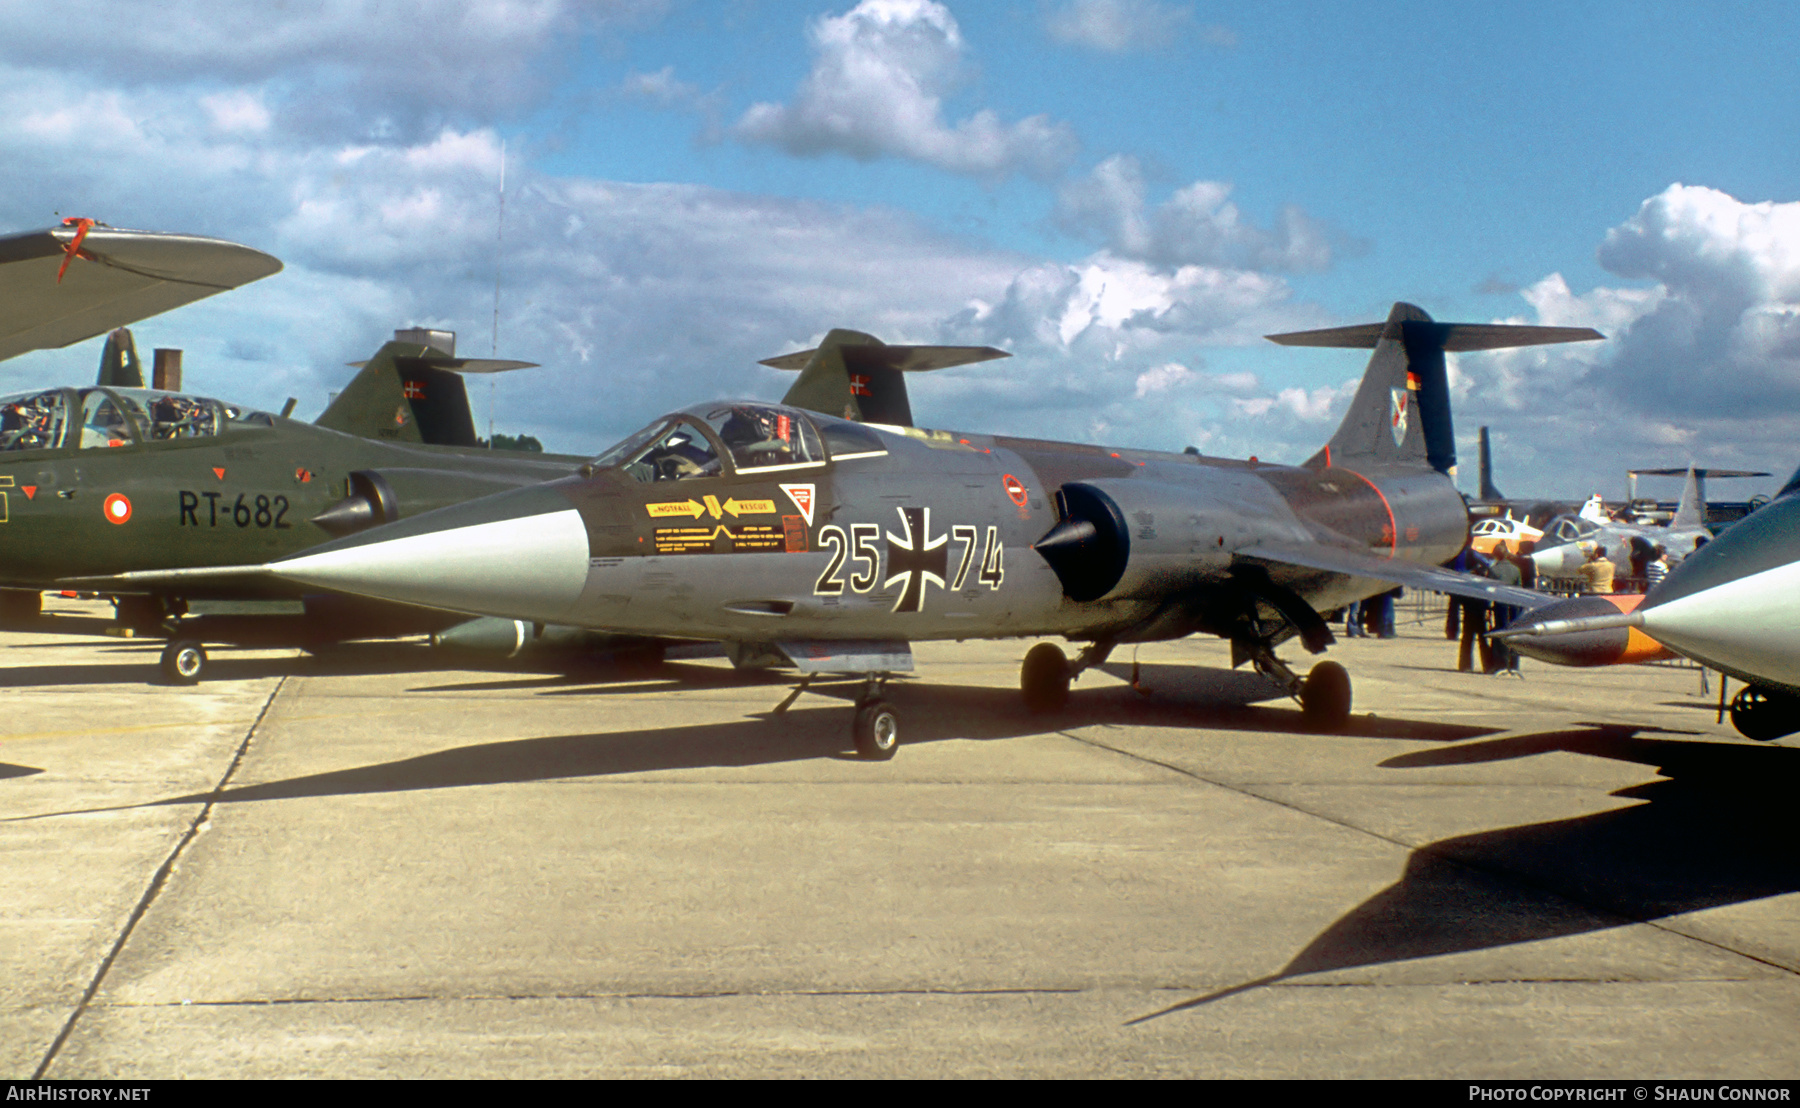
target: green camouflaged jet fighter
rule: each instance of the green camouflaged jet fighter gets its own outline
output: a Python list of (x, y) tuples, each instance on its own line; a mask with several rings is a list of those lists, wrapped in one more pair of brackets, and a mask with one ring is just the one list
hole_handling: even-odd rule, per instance
[[(584, 459), (479, 448), (461, 374), (522, 368), (530, 363), (458, 359), (449, 331), (398, 331), (312, 425), (180, 390), (146, 389), (128, 334), (114, 336), (102, 358), (100, 383), (90, 387), (37, 389), (0, 397), (0, 612), (13, 621), (37, 614), (42, 592), (67, 578), (112, 575), (150, 567), (224, 565), (280, 557), (369, 526), (574, 472)], [(281, 263), (257, 251), (217, 240), (85, 226), (76, 225), (0, 239), (0, 357), (83, 340), (104, 330), (276, 272)], [(169, 637), (162, 665), (168, 680), (197, 682), (207, 661), (201, 642), (313, 645), (345, 639), (436, 631), (466, 618), (426, 609), (337, 595), (257, 577), (213, 580), (188, 589), (103, 589), (118, 600), (120, 622), (138, 633)]]

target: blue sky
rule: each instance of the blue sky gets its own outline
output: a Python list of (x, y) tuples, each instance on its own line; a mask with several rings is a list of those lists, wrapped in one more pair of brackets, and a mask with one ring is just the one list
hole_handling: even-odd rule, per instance
[[(1790, 471), (1800, 456), (1800, 181), (1794, 151), (1796, 19), (1777, 5), (1202, 4), (1157, 0), (864, 1), (856, 3), (509, 0), (459, 5), (342, 0), (265, 5), (194, 3), (152, 14), (143, 5), (82, 0), (55, 8), (0, 0), (0, 226), (21, 231), (79, 212), (114, 224), (219, 235), (269, 250), (288, 264), (280, 276), (137, 326), (140, 344), (186, 347), (189, 387), (274, 408), (292, 394), (309, 414), (393, 328), (417, 323), (457, 329), (466, 352), (490, 347), (500, 146), (508, 166), (499, 353), (545, 364), (498, 383), (495, 424), (573, 451), (596, 451), (661, 411), (716, 393), (779, 396), (783, 379), (753, 363), (848, 325), (897, 341), (993, 342), (1016, 357), (916, 381), (914, 410), (923, 423), (1298, 461), (1329, 436), (1363, 365), (1353, 353), (1280, 349), (1259, 339), (1270, 331), (1374, 320), (1403, 298), (1441, 318), (1596, 325), (1607, 343), (1456, 359), (1456, 416), (1466, 464), (1477, 425), (1495, 428), (1502, 486), (1521, 495), (1621, 494), (1625, 467), (1690, 462)], [(0, 389), (87, 376), (99, 342), (0, 365)]]

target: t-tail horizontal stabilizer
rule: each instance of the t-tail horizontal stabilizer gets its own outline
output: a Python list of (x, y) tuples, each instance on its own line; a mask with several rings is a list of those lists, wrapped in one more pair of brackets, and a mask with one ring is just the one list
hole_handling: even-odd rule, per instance
[(1281, 345), (1341, 348), (1372, 348), (1374, 352), (1348, 413), (1327, 446), (1306, 463), (1316, 466), (1338, 463), (1421, 465), (1449, 475), (1457, 462), (1444, 354), (1601, 339), (1605, 337), (1593, 329), (1496, 324), (1437, 323), (1415, 305), (1395, 303), (1387, 322), (1265, 336)]
[(479, 444), (462, 374), (498, 372), (535, 366), (532, 362), (456, 358), (454, 332), (420, 329), (396, 330), (394, 340), (385, 344), (368, 362), (350, 363), (361, 370), (315, 422), (319, 426), (366, 438), (443, 446), (474, 447)]
[(1011, 356), (991, 347), (888, 345), (870, 335), (846, 329), (832, 329), (818, 348), (765, 359), (760, 364), (779, 369), (800, 371), (800, 377), (783, 398), (783, 403), (828, 415), (860, 421), (906, 427), (914, 425), (903, 374), (969, 364)]

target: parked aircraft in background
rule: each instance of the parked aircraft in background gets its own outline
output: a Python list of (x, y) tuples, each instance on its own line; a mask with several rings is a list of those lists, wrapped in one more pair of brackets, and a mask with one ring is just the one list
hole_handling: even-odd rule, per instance
[[(63, 578), (114, 574), (148, 566), (221, 564), (293, 552), (380, 522), (574, 472), (584, 458), (479, 449), (460, 373), (515, 368), (527, 363), (458, 359), (448, 332), (401, 331), (368, 364), (312, 425), (184, 391), (102, 386), (38, 389), (0, 398), (0, 614), (14, 621), (37, 614), (42, 589), (62, 588)], [(443, 614), (257, 581), (215, 580), (189, 590), (112, 589), (121, 624), (139, 634), (170, 639), (162, 660), (165, 678), (182, 684), (199, 680), (206, 664), (205, 642), (316, 646), (346, 639), (441, 631), (460, 620)], [(110, 342), (101, 376), (124, 377), (132, 362), (128, 336)]]
[(1704, 502), (1700, 498), (1698, 479), (1690, 468), (1680, 504), (1667, 526), (1642, 525), (1609, 519), (1596, 494), (1577, 516), (1563, 515), (1549, 521), (1531, 557), (1540, 578), (1573, 578), (1594, 549), (1602, 547), (1621, 575), (1639, 575), (1654, 546), (1661, 546), (1678, 560), (1689, 555), (1696, 546), (1712, 538), (1703, 521)]
[(880, 693), (889, 675), (912, 669), (912, 640), (1060, 635), (1089, 645), (1072, 664), (1055, 644), (1039, 644), (1026, 655), (1020, 681), (1028, 707), (1058, 709), (1073, 678), (1119, 645), (1206, 632), (1230, 639), (1235, 663), (1249, 662), (1294, 694), (1312, 726), (1341, 727), (1351, 709), (1350, 677), (1337, 663), (1319, 662), (1304, 679), (1275, 653), (1291, 637), (1317, 655), (1334, 640), (1321, 613), (1401, 584), (1524, 606), (1541, 596), (1440, 568), (1467, 544), (1469, 515), (1447, 474), (1456, 460), (1444, 352), (1599, 339), (1591, 329), (1435, 323), (1419, 308), (1398, 303), (1384, 323), (1270, 337), (1279, 344), (1374, 349), (1351, 408), (1328, 445), (1300, 466), (851, 422), (862, 397), (899, 384), (911, 354), (855, 332), (834, 331), (812, 352), (785, 405), (729, 400), (702, 403), (657, 419), (568, 478), (405, 519), (299, 554), (245, 565), (122, 573), (106, 586), (179, 590), (253, 577), (507, 619), (724, 642), (737, 661), (785, 661), (803, 675), (856, 674), (863, 680), (852, 733), (865, 757), (892, 756), (900, 722)]
[(1480, 554), (1491, 557), (1503, 542), (1510, 553), (1520, 552), (1522, 543), (1541, 541), (1544, 532), (1521, 519), (1507, 515), (1499, 517), (1491, 517), (1477, 521), (1471, 527), (1471, 547)]
[[(585, 458), (479, 449), (462, 375), (527, 367), (530, 363), (458, 358), (449, 331), (397, 331), (312, 425), (266, 413), (182, 390), (177, 362), (158, 365), (158, 388), (146, 388), (129, 323), (280, 271), (280, 261), (248, 247), (215, 239), (108, 228), (88, 220), (70, 220), (62, 227), (0, 238), (0, 358), (80, 341), (111, 330), (95, 386), (35, 389), (0, 398), (0, 617), (15, 621), (36, 615), (43, 591), (70, 577), (114, 574), (148, 566), (209, 565), (292, 552), (380, 522), (574, 472)], [(461, 620), (445, 613), (279, 585), (263, 577), (252, 581), (213, 580), (194, 590), (111, 589), (123, 628), (170, 640), (162, 659), (165, 677), (184, 684), (199, 680), (207, 660), (202, 642), (310, 645), (352, 638), (444, 630)]]
[[(1709, 529), (1716, 531), (1748, 514), (1767, 501), (1767, 497), (1752, 498), (1748, 501), (1713, 501), (1708, 499), (1706, 481), (1717, 478), (1754, 478), (1772, 476), (1768, 472), (1696, 466), (1693, 470), (1698, 486), (1698, 498), (1703, 507), (1703, 522)], [(1616, 515), (1640, 524), (1659, 524), (1669, 522), (1678, 506), (1638, 496), (1638, 479), (1643, 476), (1685, 477), (1688, 468), (1644, 468), (1628, 470), (1628, 502)]]

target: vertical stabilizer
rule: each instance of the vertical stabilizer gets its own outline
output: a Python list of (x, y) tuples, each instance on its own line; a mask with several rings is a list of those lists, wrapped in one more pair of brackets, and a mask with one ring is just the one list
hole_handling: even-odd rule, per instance
[(1687, 471), (1682, 495), (1674, 515), (1670, 521), (1669, 527), (1680, 529), (1692, 529), (1704, 526), (1706, 508), (1702, 482), (1695, 468), (1690, 466)]
[(1492, 478), (1492, 463), (1489, 428), (1483, 425), (1479, 430), (1479, 484), (1478, 499), (1485, 501), (1500, 501), (1506, 499), (1504, 495), (1494, 484)]
[(851, 420), (907, 427), (914, 425), (904, 374), (973, 363), (1010, 356), (992, 347), (889, 345), (866, 333), (845, 329), (831, 329), (819, 347), (763, 360), (760, 364), (787, 370), (800, 370), (800, 377), (783, 397), (782, 403)]
[(412, 405), (407, 398), (397, 361), (401, 357), (417, 357), (425, 350), (419, 345), (395, 341), (384, 344), (372, 359), (362, 364), (357, 374), (315, 421), (316, 425), (365, 438), (411, 443), (424, 442)]
[(419, 329), (397, 330), (395, 340), (387, 343), (366, 363), (351, 363), (361, 370), (314, 423), (322, 427), (377, 440), (472, 448), (479, 444), (462, 374), (496, 372), (530, 367), (535, 363), (455, 358), (454, 333)]
[(128, 328), (120, 327), (109, 333), (101, 356), (96, 384), (105, 387), (144, 388), (144, 382), (133, 336)]
[(1386, 322), (1266, 336), (1281, 345), (1374, 349), (1350, 408), (1331, 441), (1306, 464), (1325, 465), (1354, 460), (1357, 464), (1415, 466), (1451, 475), (1456, 463), (1445, 353), (1473, 351), (1598, 339), (1605, 337), (1592, 329), (1496, 324), (1437, 323), (1419, 307), (1396, 302)]

